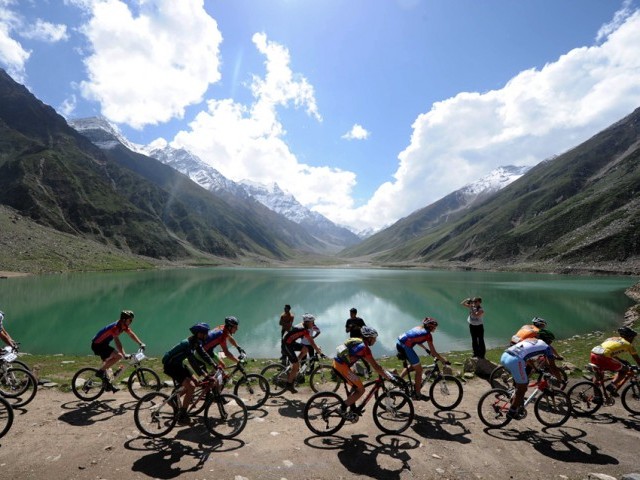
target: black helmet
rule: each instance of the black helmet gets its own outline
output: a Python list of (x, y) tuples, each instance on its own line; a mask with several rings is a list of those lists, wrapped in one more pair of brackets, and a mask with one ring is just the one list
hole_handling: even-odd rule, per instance
[(555, 340), (555, 336), (550, 330), (544, 329), (540, 329), (537, 333), (537, 337), (541, 340), (548, 344), (550, 344)]
[(134, 318), (134, 312), (130, 310), (122, 310), (120, 316), (120, 320), (130, 319), (133, 320)]
[(429, 317), (425, 317), (422, 323), (425, 328), (432, 327), (436, 327), (438, 326), (438, 322), (435, 318)]
[(540, 317), (534, 317), (532, 321), (532, 324), (536, 327), (540, 329), (544, 329), (545, 328), (547, 324), (546, 320)]
[(225, 326), (229, 327), (234, 326), (238, 326), (239, 322), (236, 317), (232, 316), (230, 316), (225, 318)]
[(210, 328), (208, 324), (206, 323), (197, 323), (190, 327), (189, 330), (190, 330), (192, 334), (196, 335), (198, 333), (208, 333), (208, 332)]
[(631, 327), (624, 326), (617, 329), (619, 335), (629, 341), (633, 340), (637, 335), (637, 332), (630, 328)]

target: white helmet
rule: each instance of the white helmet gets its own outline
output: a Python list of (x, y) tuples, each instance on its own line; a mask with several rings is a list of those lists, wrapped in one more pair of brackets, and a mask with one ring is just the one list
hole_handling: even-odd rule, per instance
[(363, 338), (375, 338), (378, 336), (378, 332), (373, 328), (368, 326), (362, 326), (360, 332)]
[(312, 314), (306, 313), (302, 316), (302, 321), (303, 323), (308, 322), (315, 322), (315, 318)]

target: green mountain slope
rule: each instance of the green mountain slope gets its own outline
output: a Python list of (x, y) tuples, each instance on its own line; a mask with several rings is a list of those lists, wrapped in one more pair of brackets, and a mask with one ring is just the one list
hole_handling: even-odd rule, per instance
[[(640, 108), (630, 115), (572, 150), (538, 165), (522, 177), (464, 215), (426, 229), (420, 224), (423, 219), (410, 216), (367, 240), (375, 249), (366, 251), (376, 262), (476, 266), (508, 266), (512, 268), (533, 263), (563, 266), (595, 264), (606, 262), (622, 263), (637, 259), (640, 251)], [(398, 231), (412, 229), (421, 233), (413, 238), (399, 238)], [(363, 253), (360, 246), (342, 253), (353, 257)]]

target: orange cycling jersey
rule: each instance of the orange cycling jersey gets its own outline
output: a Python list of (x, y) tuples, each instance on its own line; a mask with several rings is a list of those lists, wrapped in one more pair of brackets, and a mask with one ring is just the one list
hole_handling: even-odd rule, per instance
[(523, 340), (531, 338), (536, 338), (539, 330), (536, 326), (532, 325), (523, 325), (518, 331), (511, 339), (512, 344), (516, 344)]
[(637, 352), (633, 345), (622, 337), (612, 337), (607, 339), (600, 345), (593, 348), (592, 353), (605, 356), (606, 357), (614, 357), (625, 352), (627, 352), (632, 355), (637, 355)]

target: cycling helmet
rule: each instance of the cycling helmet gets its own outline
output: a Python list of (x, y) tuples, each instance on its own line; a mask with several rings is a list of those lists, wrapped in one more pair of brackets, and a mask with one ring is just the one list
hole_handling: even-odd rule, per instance
[(208, 333), (208, 332), (210, 328), (208, 324), (206, 323), (197, 323), (190, 327), (189, 330), (190, 330), (192, 334), (196, 335), (198, 333)]
[(550, 331), (546, 329), (540, 329), (537, 334), (537, 337), (541, 340), (548, 344), (549, 344), (555, 339), (555, 335)]
[(540, 329), (544, 329), (546, 327), (547, 323), (545, 319), (538, 317), (534, 317), (532, 321), (532, 324), (536, 327)]
[(422, 323), (424, 327), (437, 327), (438, 325), (438, 321), (435, 319), (431, 317), (425, 317), (425, 318)]
[(368, 326), (362, 326), (360, 332), (362, 337), (365, 338), (375, 338), (378, 336), (378, 332), (373, 328)]
[(306, 313), (305, 313), (302, 318), (302, 321), (303, 323), (308, 322), (315, 322), (315, 318), (312, 314)]
[(239, 322), (236, 317), (232, 316), (230, 316), (225, 318), (224, 322), (226, 327), (238, 326)]
[(134, 312), (130, 310), (123, 310), (120, 315), (120, 320), (130, 319), (133, 320), (134, 318)]
[(620, 336), (628, 340), (629, 341), (633, 340), (637, 335), (637, 332), (630, 328), (631, 327), (624, 326), (622, 327), (621, 327), (617, 330)]

